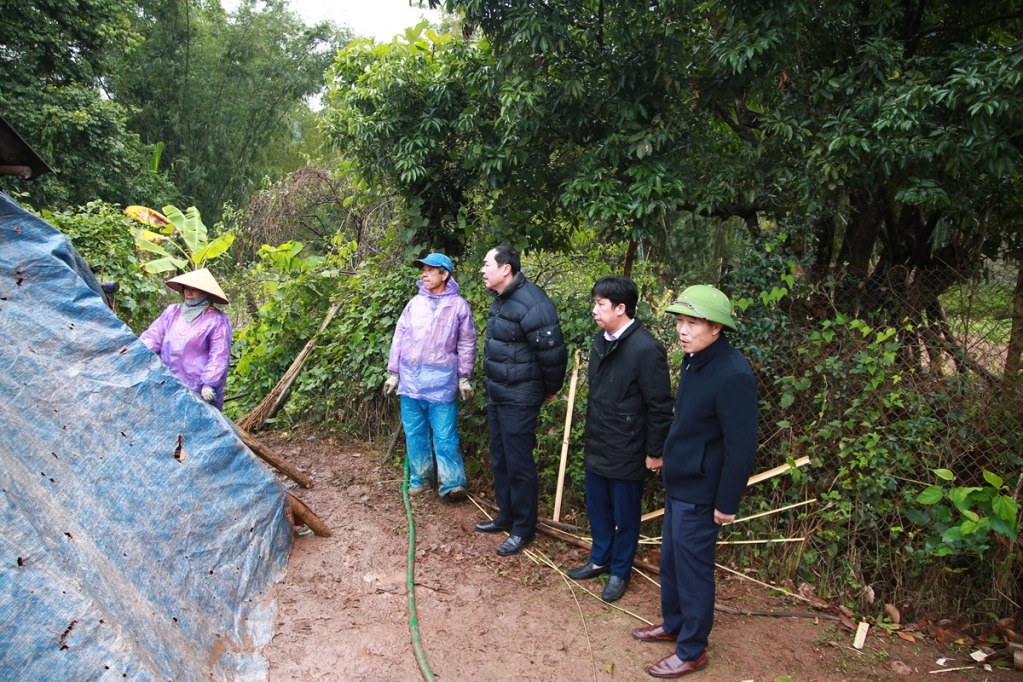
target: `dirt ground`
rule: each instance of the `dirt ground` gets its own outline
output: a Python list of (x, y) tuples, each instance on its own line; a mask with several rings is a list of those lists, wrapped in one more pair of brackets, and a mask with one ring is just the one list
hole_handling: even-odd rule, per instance
[[(476, 533), (472, 525), (485, 516), (471, 501), (448, 505), (432, 493), (412, 499), (416, 537), (415, 594), (421, 642), (435, 679), (447, 681), (528, 681), (651, 680), (644, 667), (672, 653), (671, 643), (640, 643), (630, 636), (631, 628), (659, 620), (659, 587), (635, 574), (618, 610), (599, 601), (600, 581), (585, 581), (575, 590), (555, 570), (524, 555), (502, 558), (494, 552), (502, 538)], [(309, 432), (267, 433), (259, 438), (315, 479), (312, 489), (299, 489), (286, 483), (333, 531), (332, 537), (296, 536), (286, 579), (279, 587), (278, 625), (272, 643), (266, 648), (271, 682), (357, 680), (413, 682), (423, 679), (413, 651), (406, 584), (408, 529), (397, 462), (382, 464), (384, 447), (343, 443), (334, 437)], [(718, 612), (709, 647), (710, 667), (688, 678), (705, 682), (856, 680), (1023, 681), (1023, 675), (1007, 669), (952, 671), (936, 676), (931, 671), (956, 667), (969, 665), (968, 650), (950, 650), (928, 637), (909, 642), (872, 631), (862, 652), (852, 648), (853, 634), (836, 621), (735, 615)], [(719, 572), (718, 604), (747, 610), (808, 611), (807, 604), (783, 600), (753, 583)], [(532, 549), (565, 569), (581, 563), (587, 553), (541, 535)]]

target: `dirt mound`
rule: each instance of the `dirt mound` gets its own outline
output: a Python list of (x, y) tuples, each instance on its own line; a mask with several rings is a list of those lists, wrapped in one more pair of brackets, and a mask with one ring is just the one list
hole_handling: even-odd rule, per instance
[[(432, 493), (413, 498), (416, 532), (416, 600), (421, 639), (429, 663), (438, 680), (463, 681), (535, 680), (540, 681), (651, 680), (644, 667), (673, 651), (670, 643), (644, 644), (630, 637), (631, 628), (659, 620), (659, 588), (636, 574), (617, 610), (599, 601), (600, 581), (580, 583), (591, 595), (570, 588), (556, 571), (523, 555), (503, 559), (494, 552), (501, 538), (474, 532), (473, 524), (484, 517), (472, 502), (445, 504)], [(408, 534), (397, 461), (382, 466), (383, 451), (369, 444), (344, 444), (329, 435), (295, 432), (262, 434), (261, 439), (316, 480), (313, 489), (295, 491), (334, 531), (331, 538), (296, 537), (286, 581), (280, 586), (279, 621), (274, 641), (266, 650), (272, 682), (295, 680), (422, 680), (411, 645), (406, 577)], [(952, 657), (932, 640), (906, 641), (871, 633), (862, 652), (852, 649), (852, 633), (835, 621), (717, 614), (708, 652), (712, 665), (692, 678), (705, 682), (790, 679), (799, 682), (876, 679), (924, 680), (937, 668), (936, 659)], [(743, 610), (808, 611), (806, 605), (778, 600), (766, 590), (741, 579), (719, 573), (718, 604)], [(541, 536), (534, 548), (564, 569), (583, 561), (580, 551)], [(1012, 672), (943, 673), (942, 682), (1010, 677)], [(945, 667), (967, 666), (966, 651)]]

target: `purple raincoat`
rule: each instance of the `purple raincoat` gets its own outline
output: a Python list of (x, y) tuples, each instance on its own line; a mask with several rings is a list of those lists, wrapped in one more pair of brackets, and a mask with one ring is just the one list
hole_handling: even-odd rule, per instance
[(182, 304), (171, 304), (160, 315), (140, 337), (141, 341), (154, 352), (179, 380), (194, 392), (199, 393), (205, 384), (215, 389), (216, 399), (212, 404), (221, 410), (224, 403), (224, 390), (229, 367), (232, 327), (226, 314), (210, 306), (191, 323), (181, 318)]
[(459, 288), (456, 282), (449, 276), (446, 290), (439, 294), (431, 294), (423, 288), (423, 281), (416, 282), (420, 289), (419, 294), (411, 299), (398, 320), (391, 347), (387, 369), (390, 374), (399, 376), (397, 394), (437, 403), (450, 403), (456, 400), (458, 379), (471, 377), (475, 362), (477, 337), (468, 303), (458, 294)]

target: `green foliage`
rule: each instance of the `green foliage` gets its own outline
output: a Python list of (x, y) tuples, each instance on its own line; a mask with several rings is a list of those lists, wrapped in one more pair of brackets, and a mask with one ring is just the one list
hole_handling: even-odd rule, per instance
[(91, 0), (79, 3), (50, 3), (33, 0), (0, 0), (0, 112), (57, 172), (29, 182), (16, 178), (0, 178), (0, 189), (27, 193), (26, 201), (35, 207), (84, 205), (94, 199), (125, 204), (143, 199), (161, 201), (172, 198), (174, 190), (164, 175), (149, 170), (150, 151), (126, 126), (127, 109), (101, 92), (100, 80), (109, 76), (119, 54), (136, 40), (130, 21), (133, 4), (119, 0)]
[[(183, 213), (176, 206), (168, 205), (163, 208), (165, 216), (155, 214), (154, 219), (167, 222), (159, 227), (159, 234), (147, 229), (133, 229), (135, 244), (139, 250), (158, 256), (144, 262), (141, 267), (148, 273), (158, 273), (186, 269), (195, 270), (205, 267), (208, 263), (227, 252), (234, 240), (234, 235), (228, 232), (211, 239), (197, 207), (191, 206)], [(149, 209), (132, 206), (125, 211), (134, 216), (133, 209), (140, 209), (148, 215), (156, 213)], [(139, 222), (149, 222), (144, 218)], [(167, 246), (174, 250), (168, 252)]]
[(323, 74), (338, 47), (350, 39), (348, 33), (327, 22), (308, 27), (284, 2), (242, 1), (235, 11), (226, 14), (219, 1), (179, 0), (149, 0), (139, 3), (132, 22), (141, 39), (122, 57), (108, 85), (115, 99), (133, 104), (128, 124), (150, 143), (164, 143), (161, 163), (190, 202), (208, 208), (208, 218), (220, 220), (219, 208), (229, 201), (242, 206), (265, 175), (281, 176), (303, 162), (292, 151), (292, 144), (302, 147), (309, 125), (291, 125), (294, 113), (300, 122), (309, 117), (306, 99), (323, 89)]
[[(303, 244), (289, 242), (277, 247), (263, 246), (258, 254), (260, 259), (246, 283), (238, 283), (249, 307), (252, 320), (249, 324), (235, 331), (231, 352), (232, 358), (229, 383), (235, 393), (248, 393), (247, 399), (229, 402), (224, 412), (236, 419), (253, 407), (281, 378), (303, 346), (315, 333), (329, 306), (329, 301), (337, 292), (339, 274), (335, 259), (303, 254)], [(302, 376), (318, 376), (317, 363), (313, 362)], [(257, 304), (251, 289), (260, 289), (262, 305)], [(348, 245), (339, 245), (341, 250), (347, 249)], [(299, 390), (292, 395), (297, 397)]]
[[(927, 513), (918, 513), (914, 519), (922, 525), (932, 522), (936, 532), (940, 534), (940, 541), (929, 540), (928, 548), (938, 557), (950, 554), (974, 553), (981, 556), (993, 546), (989, 536), (992, 531), (1012, 540), (1016, 540), (1019, 523), (1019, 505), (1011, 495), (1011, 490), (1000, 476), (987, 470), (982, 470), (984, 485), (966, 486), (955, 486), (947, 485), (955, 481), (955, 475), (947, 469), (936, 469), (932, 472), (945, 483), (926, 487), (916, 498), (916, 502), (928, 508)], [(952, 510), (958, 511), (958, 518)]]
[(114, 297), (116, 314), (137, 334), (145, 330), (166, 306), (168, 293), (161, 278), (151, 276), (142, 269), (131, 235), (132, 221), (123, 215), (118, 206), (96, 201), (74, 210), (58, 211), (43, 210), (41, 216), (67, 236), (101, 281), (118, 281), (121, 290)]

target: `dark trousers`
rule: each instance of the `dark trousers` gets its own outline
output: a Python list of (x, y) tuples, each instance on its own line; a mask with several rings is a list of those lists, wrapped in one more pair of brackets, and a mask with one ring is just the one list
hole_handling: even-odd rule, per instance
[(706, 649), (713, 624), (715, 593), (715, 553), (719, 527), (714, 521), (714, 505), (694, 505), (666, 496), (660, 566), (661, 576), (661, 602), (664, 631), (677, 634), (676, 654), (682, 661), (696, 661)]
[(587, 511), (592, 533), (591, 563), (598, 566), (610, 566), (611, 575), (624, 579), (630, 577), (633, 561), (636, 554), (640, 531), (641, 503), (644, 481), (634, 481), (608, 478), (586, 470), (585, 475), (585, 492)]
[(490, 434), (489, 448), (495, 488), (496, 503), (500, 511), (495, 519), (496, 524), (511, 528), (510, 535), (530, 536), (535, 533), (538, 514), (538, 477), (533, 452), (535, 448), (540, 405), (530, 406), (498, 404), (489, 404), (488, 409), (488, 419)]

